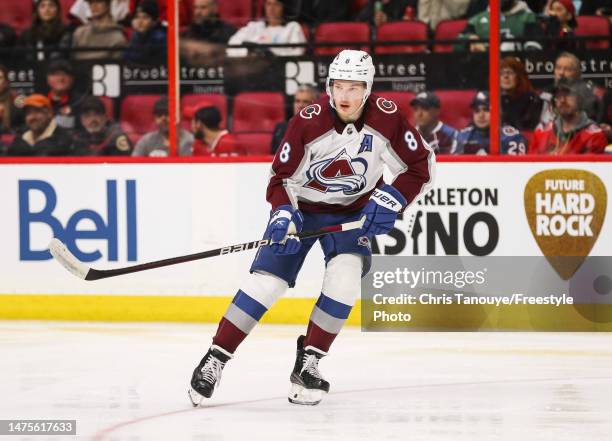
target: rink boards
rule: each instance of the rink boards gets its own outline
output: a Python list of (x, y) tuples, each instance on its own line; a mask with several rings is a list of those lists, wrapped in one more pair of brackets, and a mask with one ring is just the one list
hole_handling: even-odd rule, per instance
[[(3, 245), (0, 254), (0, 318), (141, 321), (217, 321), (248, 271), (254, 252), (219, 257), (106, 280), (87, 282), (75, 278), (51, 259), (46, 247), (53, 236), (59, 237), (87, 265), (102, 269), (135, 264), (207, 250), (260, 238), (267, 221), (269, 207), (264, 198), (269, 172), (269, 163), (169, 163), (98, 163), (0, 164), (0, 203), (4, 215), (0, 217), (0, 233)], [(437, 167), (435, 191), (407, 211), (390, 237), (379, 238), (375, 246), (379, 253), (395, 255), (438, 255), (543, 256), (543, 248), (554, 255), (569, 247), (591, 256), (607, 255), (612, 247), (612, 224), (606, 190), (612, 187), (612, 162), (477, 162), (440, 162)], [(308, 257), (296, 285), (267, 315), (265, 320), (275, 323), (306, 322), (314, 299), (319, 295), (324, 266), (322, 253), (316, 246)], [(575, 193), (561, 209), (555, 193)], [(358, 306), (348, 321), (359, 324)], [(519, 317), (530, 316), (521, 308), (513, 308)], [(557, 210), (545, 219), (537, 218), (548, 210)], [(573, 308), (569, 305), (566, 317), (571, 324)], [(535, 239), (542, 229), (551, 237)], [(496, 326), (484, 319), (484, 328)], [(581, 329), (579, 314), (574, 327)], [(538, 207), (535, 213), (533, 203), (537, 196)]]

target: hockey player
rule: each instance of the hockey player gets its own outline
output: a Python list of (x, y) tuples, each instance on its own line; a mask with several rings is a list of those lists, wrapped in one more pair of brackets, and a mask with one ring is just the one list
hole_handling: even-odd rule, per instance
[[(265, 236), (275, 243), (258, 251), (247, 279), (236, 295), (220, 322), (210, 348), (193, 373), (189, 395), (193, 404), (198, 405), (204, 397), (210, 397), (221, 377), (222, 370), (240, 344), (278, 297), (295, 284), (297, 275), (307, 254), (317, 239), (301, 241), (290, 234), (303, 230), (316, 230), (324, 226), (357, 220), (366, 215), (363, 229), (331, 234), (318, 239), (325, 255), (326, 268), (321, 293), (312, 311), (306, 333), (297, 339), (297, 354), (290, 380), (289, 402), (310, 405), (318, 404), (330, 387), (319, 371), (318, 362), (326, 354), (343, 325), (360, 290), (360, 278), (369, 271), (371, 258), (370, 237), (390, 232), (399, 213), (424, 193), (431, 182), (434, 154), (415, 129), (406, 123), (394, 102), (371, 94), (375, 69), (371, 57), (364, 51), (344, 50), (337, 55), (330, 66), (327, 81), (327, 97), (316, 101), (293, 117), (273, 161), (267, 196), (272, 208)], [(382, 174), (385, 164), (395, 178), (391, 186), (383, 181)]]
[[(486, 155), (490, 153), (489, 144), (490, 110), (489, 109), (489, 94), (485, 91), (479, 91), (474, 97), (471, 103), (471, 107), (473, 111), (473, 122), (467, 127), (457, 133), (454, 154), (469, 154)], [(501, 128), (501, 136), (500, 153), (512, 155), (524, 155), (527, 151), (527, 142), (523, 135), (515, 128), (509, 125), (503, 125)]]

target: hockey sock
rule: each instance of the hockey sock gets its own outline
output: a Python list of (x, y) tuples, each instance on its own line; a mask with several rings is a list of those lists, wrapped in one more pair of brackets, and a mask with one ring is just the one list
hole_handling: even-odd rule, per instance
[(304, 347), (312, 346), (322, 352), (327, 353), (329, 348), (340, 331), (349, 315), (352, 307), (337, 301), (329, 297), (322, 293), (314, 307), (309, 320), (306, 337), (304, 341)]
[(250, 275), (246, 282), (243, 291), (239, 289), (220, 322), (216, 333), (213, 339), (213, 344), (219, 346), (230, 353), (234, 353), (236, 349), (246, 337), (277, 298), (284, 293), (287, 288), (287, 282), (269, 274), (254, 273)]

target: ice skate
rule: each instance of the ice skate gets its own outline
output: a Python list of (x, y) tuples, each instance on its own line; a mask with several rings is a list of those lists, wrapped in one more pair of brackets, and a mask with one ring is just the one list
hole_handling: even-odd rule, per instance
[(321, 375), (318, 368), (318, 362), (325, 354), (317, 351), (311, 348), (305, 349), (303, 346), (305, 336), (299, 336), (297, 343), (297, 349), (295, 365), (290, 377), (291, 386), (288, 398), (289, 402), (294, 404), (309, 405), (317, 405), (322, 399), (324, 394), (329, 392), (330, 384)]
[(232, 358), (230, 354), (218, 346), (212, 345), (204, 357), (194, 371), (191, 381), (191, 387), (188, 391), (189, 397), (194, 407), (198, 406), (204, 398), (209, 398), (213, 395), (214, 390), (220, 383), (223, 369), (228, 360)]

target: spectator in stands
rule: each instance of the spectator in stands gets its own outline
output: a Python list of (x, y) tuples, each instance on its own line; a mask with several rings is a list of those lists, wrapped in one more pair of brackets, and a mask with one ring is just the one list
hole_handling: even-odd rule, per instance
[(17, 44), (21, 47), (36, 50), (26, 56), (27, 59), (40, 61), (50, 57), (58, 57), (63, 54), (60, 53), (47, 52), (41, 49), (69, 48), (71, 36), (69, 29), (62, 23), (61, 6), (59, 0), (38, 0), (35, 7), (31, 27), (25, 30), (20, 36)]
[(182, 35), (183, 38), (191, 39), (213, 43), (226, 44), (230, 38), (236, 31), (234, 27), (220, 19), (218, 11), (218, 4), (217, 0), (194, 0), (193, 7), (193, 16), (192, 23)]
[(79, 109), (80, 121), (82, 128), (74, 134), (74, 145), (75, 155), (84, 156), (113, 156), (130, 155), (132, 148), (132, 144), (128, 137), (122, 130), (119, 125), (108, 118), (104, 104), (100, 98), (92, 96), (88, 96), (82, 101)]
[(192, 128), (196, 141), (194, 145), (194, 156), (212, 156), (218, 153), (219, 144), (224, 137), (228, 135), (228, 131), (220, 128), (221, 115), (218, 109), (214, 106), (206, 106), (198, 109), (195, 113), (192, 123)]
[(470, 0), (418, 0), (418, 19), (428, 24), (431, 30), (434, 31), (439, 22), (445, 20), (458, 19), (464, 16), (470, 3)]
[[(92, 11), (90, 3), (90, 0), (75, 0), (69, 12), (70, 16), (78, 19), (81, 23), (86, 24), (92, 19)], [(110, 14), (115, 22), (120, 23), (127, 19), (133, 9), (130, 9), (130, 0), (110, 0)]]
[(57, 124), (61, 127), (72, 131), (76, 127), (77, 121), (77, 109), (82, 96), (76, 93), (75, 88), (75, 76), (72, 65), (68, 60), (58, 59), (50, 62), (47, 72), (47, 84), (49, 88), (48, 97), (51, 102)]
[(574, 31), (577, 26), (576, 15), (576, 11), (572, 0), (548, 0), (543, 16), (541, 16), (545, 35), (551, 37), (557, 37), (557, 40), (549, 42), (546, 46), (554, 50), (572, 50), (579, 47), (580, 43), (572, 38), (575, 36)]
[(159, 12), (156, 0), (145, 0), (137, 6), (132, 22), (133, 31), (130, 42), (125, 53), (125, 59), (132, 62), (142, 64), (158, 64), (163, 63), (167, 55), (167, 41), (166, 28), (162, 26), (159, 20)]
[[(513, 51), (542, 49), (541, 44), (537, 41), (542, 33), (536, 19), (536, 15), (532, 12), (524, 1), (520, 0), (501, 0), (501, 8), (500, 33), (505, 40), (511, 40), (515, 38), (531, 38), (534, 40), (523, 43), (508, 41), (502, 41), (500, 49), (503, 51)], [(455, 44), (455, 50), (465, 50), (467, 46), (471, 52), (484, 52), (488, 50), (488, 44), (483, 42), (476, 42), (467, 44), (465, 40), (477, 40), (489, 38), (489, 9), (468, 19), (468, 23), (463, 31), (458, 37), (459, 42)]]
[[(303, 109), (319, 98), (319, 92), (315, 87), (305, 84), (300, 86), (293, 97), (292, 116), (296, 115)], [(288, 125), (288, 121), (278, 122), (274, 129), (271, 144), (271, 153), (275, 154), (285, 134)]]
[[(455, 154), (471, 154), (484, 155), (489, 154), (490, 103), (488, 91), (478, 91), (470, 104), (473, 111), (473, 122), (469, 126), (457, 133)], [(512, 155), (524, 155), (527, 151), (527, 141), (516, 128), (508, 125), (502, 125), (501, 132), (500, 153)]]
[[(416, 11), (418, 0), (369, 0), (367, 4), (362, 8), (357, 17), (357, 21), (363, 21), (377, 27), (384, 23), (394, 21), (403, 20), (406, 15), (406, 19), (416, 19)], [(407, 8), (412, 8), (407, 10)]]
[(603, 131), (587, 115), (584, 111), (584, 98), (588, 92), (585, 82), (565, 79), (559, 81), (553, 91), (553, 101), (557, 115), (554, 120), (535, 131), (533, 143), (530, 147), (530, 153), (547, 154), (560, 154), (601, 153), (607, 145), (607, 140)]
[(124, 48), (126, 44), (126, 40), (123, 33), (123, 29), (113, 18), (110, 12), (110, 4), (111, 0), (86, 0), (91, 8), (91, 16), (88, 23), (77, 28), (73, 35), (72, 42), (73, 47), (77, 49), (81, 49), (89, 47), (102, 48), (107, 48), (110, 50), (85, 51), (77, 51), (72, 54), (74, 58), (80, 60), (105, 59), (118, 59), (122, 57), (122, 51), (111, 49), (117, 49)]
[(297, 6), (294, 15), (300, 23), (304, 23), (311, 26), (315, 26), (324, 22), (339, 22), (350, 21), (350, 12), (351, 2), (348, 0), (296, 0)]
[(410, 103), (412, 108), (417, 129), (425, 140), (436, 153), (449, 154), (454, 150), (455, 139), (457, 134), (457, 130), (445, 124), (439, 119), (440, 109), (440, 100), (433, 92), (420, 92)]
[(24, 99), (25, 121), (28, 130), (22, 135), (14, 139), (9, 148), (8, 154), (12, 156), (64, 156), (73, 154), (72, 139), (69, 133), (64, 129), (58, 126), (53, 117), (53, 112), (50, 100), (43, 95), (37, 94), (33, 94)]
[(9, 70), (4, 66), (0, 64), (0, 135), (3, 134), (13, 133), (18, 127), (22, 121), (23, 117), (20, 111), (15, 104), (16, 101), (20, 101), (24, 97), (16, 97), (14, 93), (11, 91), (9, 79)]
[(612, 89), (608, 88), (603, 98), (602, 113), (600, 119), (601, 123), (599, 125), (606, 137), (609, 145), (606, 150), (606, 153), (612, 153)]
[(523, 63), (517, 57), (506, 57), (502, 60), (501, 67), (501, 75), (500, 82), (502, 114), (502, 122), (522, 130), (533, 130), (539, 122), (542, 108), (542, 102), (532, 87)]
[[(557, 83), (563, 78), (574, 80), (581, 80), (581, 62), (575, 55), (569, 52), (563, 52), (556, 57), (554, 71), (554, 84), (539, 95), (543, 103), (542, 112), (540, 118), (540, 124), (545, 125), (554, 119), (555, 115), (553, 107), (554, 107), (552, 99), (553, 95), (552, 91)], [(589, 83), (585, 83), (587, 88), (583, 90), (584, 95), (582, 98), (583, 105), (588, 117), (595, 120), (598, 116), (600, 103), (593, 91), (593, 86)]]
[[(168, 156), (170, 143), (169, 138), (169, 105), (167, 97), (162, 97), (154, 104), (153, 114), (157, 130), (145, 134), (136, 144), (132, 156), (142, 156), (163, 157)], [(178, 154), (181, 156), (187, 156), (191, 155), (194, 138), (192, 134), (181, 128), (178, 131)]]
[[(229, 40), (229, 46), (243, 45), (252, 46), (254, 51), (258, 51), (257, 46), (263, 44), (301, 44), (306, 42), (305, 38), (301, 25), (295, 21), (287, 21), (285, 14), (285, 3), (289, 0), (265, 0), (265, 20), (252, 21), (242, 28), (237, 31)], [(278, 56), (297, 56), (302, 55), (305, 51), (303, 47), (270, 48), (262, 50), (265, 52), (269, 51)], [(232, 57), (242, 57), (248, 54), (249, 49), (245, 48), (227, 48), (227, 54)]]

